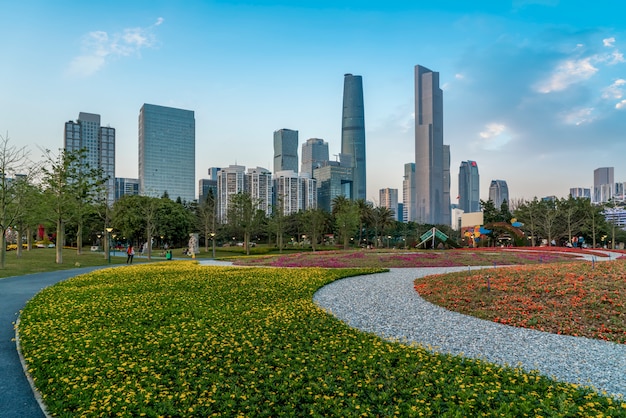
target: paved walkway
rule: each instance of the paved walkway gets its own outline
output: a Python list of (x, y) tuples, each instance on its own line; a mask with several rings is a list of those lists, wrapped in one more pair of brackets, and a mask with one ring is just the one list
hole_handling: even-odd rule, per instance
[(44, 416), (34, 396), (28, 381), (23, 371), (14, 340), (15, 335), (14, 324), (18, 317), (20, 311), (31, 298), (44, 288), (71, 277), (95, 270), (102, 267), (91, 267), (87, 268), (73, 269), (54, 272), (33, 274), (29, 275), (0, 279), (0, 418), (38, 418)]

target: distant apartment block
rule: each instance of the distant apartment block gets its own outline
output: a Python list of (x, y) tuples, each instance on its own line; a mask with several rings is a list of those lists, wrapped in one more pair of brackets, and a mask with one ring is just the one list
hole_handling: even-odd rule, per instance
[(268, 169), (260, 167), (249, 168), (245, 176), (244, 190), (251, 196), (255, 209), (263, 211), (266, 215), (270, 215), (272, 212), (272, 199), (273, 193), (272, 174)]
[(227, 167), (222, 168), (218, 173), (218, 182), (217, 186), (218, 190), (217, 194), (218, 198), (217, 201), (218, 207), (217, 212), (218, 218), (221, 223), (226, 223), (228, 218), (229, 203), (232, 196), (245, 191), (245, 166), (237, 165), (230, 165)]
[(591, 189), (589, 188), (583, 188), (577, 187), (579, 188), (570, 188), (569, 190), (569, 194), (574, 198), (584, 198), (591, 199)]
[(105, 127), (101, 126), (101, 118), (99, 114), (80, 112), (77, 121), (69, 121), (65, 123), (64, 134), (64, 149), (68, 152), (73, 152), (81, 150), (85, 150), (86, 153), (82, 162), (89, 168), (94, 169), (101, 169), (103, 175), (106, 180), (106, 198), (107, 204), (111, 205), (115, 200), (115, 129), (110, 127)]

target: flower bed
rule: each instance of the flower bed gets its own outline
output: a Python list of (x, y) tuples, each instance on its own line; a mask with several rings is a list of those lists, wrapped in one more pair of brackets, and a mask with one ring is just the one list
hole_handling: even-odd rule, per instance
[(587, 262), (565, 263), (537, 266), (523, 266), (481, 270), (428, 277), (415, 281), (415, 288), (424, 299), (448, 309), (509, 325), (536, 329), (553, 333), (601, 339), (619, 343), (626, 343), (626, 260), (621, 259), (597, 263)]
[(577, 254), (531, 251), (512, 251), (496, 248), (490, 248), (490, 251), (455, 250), (437, 251), (404, 251), (400, 250), (388, 251), (359, 250), (355, 251), (340, 251), (306, 252), (257, 257), (250, 257), (233, 259), (234, 264), (251, 266), (260, 265), (279, 267), (314, 267), (337, 268), (372, 267), (392, 268), (433, 267), (441, 267), (458, 266), (531, 264), (570, 261), (578, 256)]
[(314, 305), (311, 298), (317, 288), (338, 278), (375, 270), (315, 269), (247, 269), (223, 267), (200, 267), (191, 262), (173, 262), (104, 270), (75, 278), (46, 289), (29, 302), (21, 316), (20, 332), (22, 348), (29, 370), (51, 413), (60, 416), (299, 416), (303, 415), (326, 416), (483, 416), (590, 416), (626, 414), (626, 404), (574, 386), (517, 370), (447, 355), (435, 355), (422, 348), (392, 343), (349, 327)]

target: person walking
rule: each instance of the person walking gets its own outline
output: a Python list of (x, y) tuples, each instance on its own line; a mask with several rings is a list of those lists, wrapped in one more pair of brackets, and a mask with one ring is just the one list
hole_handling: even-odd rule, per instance
[(133, 259), (135, 252), (134, 254), (134, 249), (132, 244), (130, 244), (127, 249), (127, 264), (132, 264)]

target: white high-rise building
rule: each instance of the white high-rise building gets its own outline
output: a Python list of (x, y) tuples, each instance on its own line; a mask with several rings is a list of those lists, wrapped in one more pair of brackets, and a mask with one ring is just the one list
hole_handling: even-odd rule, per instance
[(115, 200), (115, 129), (110, 127), (101, 127), (101, 118), (99, 114), (95, 114), (80, 112), (79, 117), (77, 121), (69, 121), (65, 123), (64, 136), (64, 147), (67, 152), (73, 152), (81, 150), (85, 150), (84, 163), (91, 169), (101, 169), (103, 175), (106, 180), (106, 198), (107, 204), (112, 205)]
[(379, 190), (379, 205), (388, 209), (393, 213), (394, 219), (399, 220), (398, 211), (398, 189), (385, 188)]
[(218, 192), (218, 197), (217, 202), (218, 208), (217, 212), (219, 221), (223, 223), (227, 221), (228, 211), (230, 199), (232, 196), (245, 191), (245, 166), (235, 165), (231, 165), (217, 172), (218, 180), (217, 186)]
[(266, 215), (270, 215), (272, 210), (272, 197), (273, 193), (272, 178), (272, 174), (268, 169), (260, 167), (249, 168), (245, 178), (245, 191), (250, 194), (252, 200), (256, 205), (256, 209), (262, 210)]
[(407, 163), (404, 165), (403, 188), (403, 222), (412, 222), (416, 221), (417, 217), (416, 194), (415, 182), (416, 183), (415, 163)]

